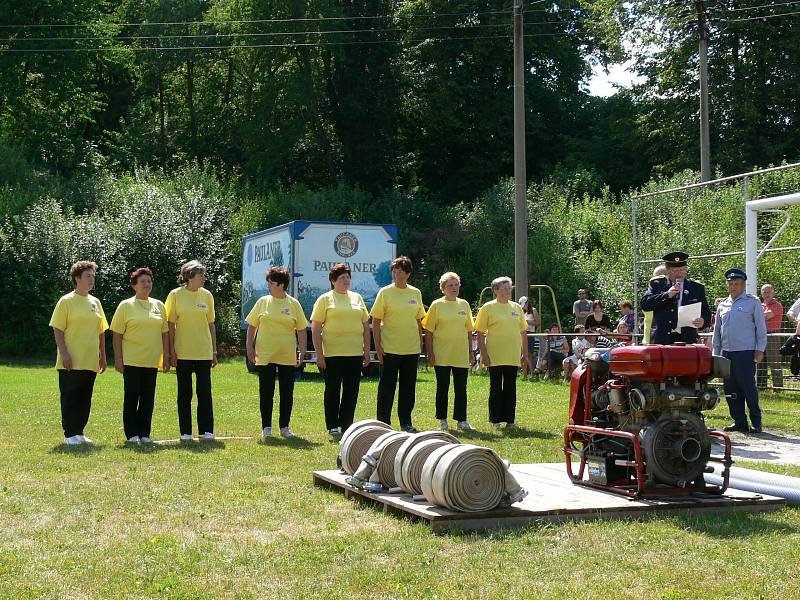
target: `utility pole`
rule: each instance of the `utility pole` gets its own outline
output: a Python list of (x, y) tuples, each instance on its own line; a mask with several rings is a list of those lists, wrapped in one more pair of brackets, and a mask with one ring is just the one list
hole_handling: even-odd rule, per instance
[(708, 37), (705, 7), (703, 0), (696, 0), (696, 7), (698, 20), (699, 38), (700, 86), (700, 141), (701, 163), (701, 182), (711, 181), (710, 135), (709, 122), (708, 75), (707, 67), (708, 63)]
[(528, 220), (527, 201), (525, 131), (525, 109), (523, 23), (523, 0), (515, 0), (514, 9), (514, 166), (515, 188), (515, 269), (514, 277), (515, 283), (515, 299), (529, 295), (528, 270), (527, 227)]

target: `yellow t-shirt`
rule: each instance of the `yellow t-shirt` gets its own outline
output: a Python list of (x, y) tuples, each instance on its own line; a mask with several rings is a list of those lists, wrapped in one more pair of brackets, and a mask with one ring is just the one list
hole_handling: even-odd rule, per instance
[(467, 333), (474, 329), (474, 323), (470, 305), (465, 299), (457, 298), (450, 302), (443, 297), (433, 302), (422, 322), (423, 326), (432, 338), (433, 350), (437, 366), (446, 366), (466, 368), (470, 367), (470, 343)]
[(175, 324), (175, 346), (174, 350), (177, 358), (183, 360), (213, 360), (213, 350), (209, 324), (216, 322), (213, 295), (203, 287), (193, 292), (183, 287), (170, 291), (165, 302), (168, 321)]
[(144, 300), (137, 300), (135, 296), (121, 301), (112, 319), (110, 329), (114, 332), (122, 335), (122, 352), (124, 365), (129, 366), (147, 368), (159, 368), (162, 363), (163, 348), (162, 335), (168, 331), (168, 326), (165, 306), (161, 301), (151, 298)]
[(527, 324), (521, 307), (518, 303), (511, 301), (505, 304), (493, 300), (480, 307), (475, 323), (475, 329), (486, 334), (486, 346), (492, 366), (519, 366), (522, 352), (521, 332), (527, 331)]
[[(100, 335), (108, 329), (108, 324), (99, 300), (91, 295), (81, 296), (73, 291), (61, 297), (57, 303), (48, 326), (64, 331), (66, 348), (72, 359), (72, 370), (78, 370), (99, 371)], [(64, 369), (60, 352), (58, 352), (56, 365), (56, 369)]]
[(307, 321), (300, 304), (296, 299), (288, 295), (282, 300), (267, 294), (259, 299), (246, 317), (247, 323), (258, 330), (255, 343), (256, 365), (266, 365), (272, 363), (280, 365), (295, 365), (297, 360), (297, 347), (296, 332), (303, 330), (307, 327)]
[(340, 294), (332, 290), (320, 296), (316, 301), (312, 311), (311, 320), (319, 322), (324, 324), (322, 332), (323, 348), (324, 357), (337, 356), (360, 356), (364, 354), (363, 325), (370, 318), (363, 299), (359, 294), (349, 291), (345, 294)]
[(409, 285), (402, 289), (392, 284), (380, 289), (371, 311), (371, 316), (382, 320), (380, 333), (381, 345), (385, 353), (401, 355), (418, 355), (420, 351), (420, 339), (417, 321), (422, 319), (425, 315), (421, 294), (417, 288)]

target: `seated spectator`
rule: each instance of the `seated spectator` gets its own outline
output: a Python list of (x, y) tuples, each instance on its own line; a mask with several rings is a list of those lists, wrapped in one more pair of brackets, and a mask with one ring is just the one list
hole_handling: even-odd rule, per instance
[(616, 343), (603, 335), (605, 332), (601, 329), (589, 329), (587, 328), (585, 336), (588, 343), (587, 349), (590, 348), (609, 348), (615, 345)]
[(596, 299), (592, 304), (593, 311), (586, 319), (585, 325), (587, 329), (603, 328), (607, 333), (613, 329), (612, 324), (608, 315), (604, 313), (602, 301)]
[(633, 311), (633, 305), (631, 301), (623, 298), (619, 305), (622, 315), (618, 321), (619, 322), (623, 322), (623, 321), (627, 324), (629, 333), (635, 331), (635, 317)]
[(545, 373), (546, 377), (552, 376), (557, 369), (561, 368), (563, 362), (569, 352), (569, 347), (565, 336), (559, 335), (560, 331), (560, 327), (556, 324), (552, 324), (546, 331), (550, 334), (542, 340), (541, 345), (545, 350), (544, 352), (540, 351), (537, 366), (537, 372), (541, 373)]
[(584, 360), (584, 353), (589, 344), (584, 335), (585, 327), (581, 325), (576, 325), (575, 331), (578, 335), (572, 341), (572, 354), (566, 357), (562, 363), (562, 369), (566, 380), (569, 380), (572, 373)]
[(633, 340), (630, 334), (630, 330), (626, 322), (621, 320), (619, 321), (615, 330), (614, 334), (610, 336), (614, 341), (618, 343), (622, 342), (627, 344), (631, 344)]

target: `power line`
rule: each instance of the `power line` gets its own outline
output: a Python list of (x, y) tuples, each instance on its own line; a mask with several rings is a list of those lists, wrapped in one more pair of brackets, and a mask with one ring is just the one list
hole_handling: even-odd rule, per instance
[[(53, 23), (49, 24), (22, 24), (0, 25), (0, 29), (72, 28), (107, 27), (135, 27), (168, 26), (252, 24), (281, 23), (363, 20), (392, 19), (397, 18), (397, 15), (363, 15), (359, 16), (325, 17), (305, 17), (272, 19), (240, 20), (190, 21), (160, 22), (126, 22), (122, 23), (104, 22), (68, 24)], [(511, 16), (513, 11), (478, 11), (467, 13), (433, 13), (412, 15), (416, 18), (463, 17), (476, 17), (484, 15), (494, 15), (501, 14)], [(551, 12), (550, 9), (532, 9), (524, 12), (531, 13)]]
[[(424, 38), (409, 40), (400, 39), (318, 43), (314, 42), (305, 42), (269, 44), (216, 45), (212, 46), (182, 46), (148, 47), (121, 46), (113, 47), (79, 48), (35, 48), (21, 49), (11, 48), (5, 49), (0, 47), (0, 53), (64, 53), (122, 51), (126, 50), (138, 52), (181, 50), (208, 50), (278, 48), (315, 47), (387, 44), (391, 43), (404, 44), (415, 44), (436, 41), (457, 41), (495, 39), (501, 39), (512, 40), (512, 35), (498, 35), (494, 36), (479, 36)], [(546, 33), (525, 34), (525, 38), (544, 37), (566, 37), (571, 34), (560, 32)]]
[[(224, 33), (220, 32), (205, 34), (178, 34), (119, 36), (59, 37), (25, 37), (1, 38), (0, 43), (7, 42), (77, 41), (127, 41), (161, 39), (194, 39), (217, 38), (239, 38), (289, 36), (341, 34), (376, 33), (388, 33), (451, 30), (467, 31), (476, 29), (497, 28), (511, 28), (511, 22), (501, 24), (493, 24), (471, 25), (466, 27), (448, 26), (425, 27), (408, 29), (398, 28), (391, 28), (346, 30), (320, 30), (269, 32), (242, 32)], [(558, 22), (552, 21), (551, 22), (526, 23), (525, 26), (558, 25)]]
[(774, 8), (774, 7), (791, 5), (800, 4), (800, 0), (792, 0), (792, 1), (773, 3), (762, 5), (755, 6), (734, 8), (726, 9), (721, 9), (724, 13), (733, 12), (748, 11), (752, 11), (764, 8)]
[(774, 18), (798, 15), (800, 15), (800, 11), (793, 12), (774, 14), (756, 16), (736, 18), (731, 19), (727, 18), (716, 18), (715, 20), (728, 23), (748, 21), (755, 20), (764, 20)]

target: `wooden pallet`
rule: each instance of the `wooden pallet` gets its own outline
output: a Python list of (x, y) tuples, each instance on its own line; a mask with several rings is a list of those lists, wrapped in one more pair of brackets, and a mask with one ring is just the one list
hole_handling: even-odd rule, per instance
[(509, 508), (477, 513), (460, 513), (429, 504), (426, 500), (416, 501), (408, 494), (370, 493), (349, 486), (345, 481), (346, 475), (338, 470), (315, 471), (312, 476), (315, 485), (343, 491), (346, 497), (361, 496), (382, 505), (383, 512), (390, 512), (422, 519), (428, 522), (434, 532), (453, 530), (482, 530), (520, 527), (532, 522), (562, 522), (576, 520), (592, 520), (600, 518), (642, 518), (671, 514), (693, 515), (705, 513), (768, 512), (780, 509), (785, 505), (785, 499), (730, 489), (723, 496), (700, 493), (683, 496), (658, 497), (634, 500), (620, 495), (572, 484), (567, 477), (564, 463), (514, 464), (511, 470), (519, 482), (529, 493), (525, 499)]

